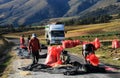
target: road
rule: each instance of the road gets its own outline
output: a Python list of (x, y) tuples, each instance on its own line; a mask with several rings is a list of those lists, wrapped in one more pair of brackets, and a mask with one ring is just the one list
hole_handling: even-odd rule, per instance
[[(120, 72), (114, 72), (100, 73), (87, 73), (76, 75), (71, 76), (67, 76), (62, 74), (52, 74), (45, 72), (40, 72), (26, 71), (19, 70), (18, 68), (20, 68), (24, 66), (26, 66), (30, 64), (31, 64), (31, 59), (20, 59), (19, 57), (15, 57), (17, 58), (11, 63), (12, 67), (12, 71), (8, 74), (8, 78), (120, 78)], [(82, 63), (83, 63), (83, 59), (82, 59), (77, 56), (73, 56), (75, 55), (71, 56), (73, 61), (78, 61)], [(17, 43), (20, 42), (16, 39), (10, 38), (7, 40), (14, 42), (16, 44), (15, 48), (18, 47), (19, 44)], [(45, 61), (45, 59), (39, 59), (39, 63), (44, 63)], [(41, 54), (43, 54), (47, 52), (47, 50), (43, 49), (45, 50), (42, 50)], [(18, 50), (13, 49), (13, 52), (15, 52)]]

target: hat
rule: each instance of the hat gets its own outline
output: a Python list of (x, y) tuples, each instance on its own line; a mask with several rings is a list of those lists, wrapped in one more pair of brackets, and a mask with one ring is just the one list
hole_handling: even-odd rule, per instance
[(36, 37), (36, 34), (34, 32), (32, 35), (32, 38)]
[(97, 58), (95, 55), (96, 54), (91, 54), (87, 56), (87, 61), (88, 59), (93, 66), (98, 66), (99, 62), (98, 56)]

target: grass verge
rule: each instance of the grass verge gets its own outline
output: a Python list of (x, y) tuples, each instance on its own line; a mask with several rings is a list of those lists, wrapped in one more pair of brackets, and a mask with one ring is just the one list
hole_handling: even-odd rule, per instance
[(10, 61), (12, 57), (10, 54), (10, 51), (11, 49), (14, 44), (10, 42), (7, 42), (3, 37), (2, 40), (4, 44), (0, 46), (0, 77), (2, 77), (3, 73), (8, 65), (10, 64)]
[(15, 58), (15, 53), (14, 53), (10, 51), (9, 54), (10, 58), (7, 59), (6, 62), (3, 63), (4, 70), (3, 68), (4, 71), (0, 74), (2, 74), (1, 77), (2, 78), (7, 78), (10, 73), (14, 72), (12, 68), (12, 66), (11, 62), (13, 62), (13, 61), (16, 57)]

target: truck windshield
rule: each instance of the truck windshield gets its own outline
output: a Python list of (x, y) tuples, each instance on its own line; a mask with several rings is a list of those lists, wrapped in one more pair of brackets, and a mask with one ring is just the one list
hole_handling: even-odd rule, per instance
[(64, 37), (64, 31), (51, 31), (51, 36), (54, 37)]

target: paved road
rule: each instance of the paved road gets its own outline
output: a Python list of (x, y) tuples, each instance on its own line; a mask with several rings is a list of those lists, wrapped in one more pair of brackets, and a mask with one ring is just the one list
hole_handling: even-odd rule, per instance
[[(31, 59), (24, 59), (16, 58), (11, 65), (12, 65), (13, 69), (14, 70), (10, 73), (9, 74), (8, 78), (120, 78), (120, 72), (116, 73), (113, 72), (109, 73), (90, 73), (82, 74), (71, 76), (66, 76), (62, 74), (50, 74), (46, 72), (39, 72), (25, 71), (19, 70), (18, 68), (29, 65), (31, 63)], [(71, 56), (72, 58), (72, 60), (81, 62), (82, 64), (83, 62), (84, 61), (80, 58), (76, 56)], [(9, 40), (17, 44), (18, 46), (18, 40), (16, 39), (11, 39)], [(45, 61), (45, 59), (41, 59), (40, 58), (39, 63), (44, 63)], [(42, 50), (41, 55), (43, 52), (43, 54), (47, 52), (47, 50)], [(12, 50), (15, 52), (16, 52), (16, 50)]]

